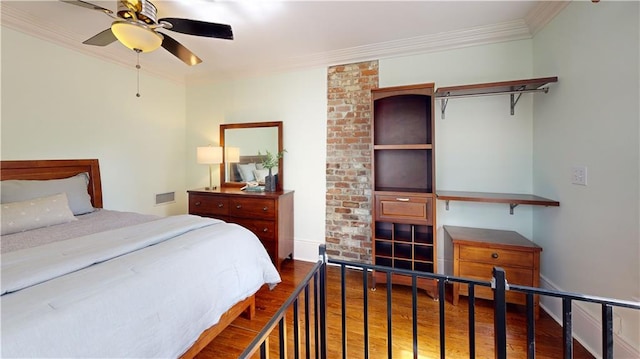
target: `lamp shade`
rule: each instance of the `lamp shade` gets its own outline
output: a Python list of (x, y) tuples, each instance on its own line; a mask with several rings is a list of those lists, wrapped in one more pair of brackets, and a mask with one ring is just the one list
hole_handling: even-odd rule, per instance
[(222, 147), (207, 146), (205, 147), (197, 147), (197, 163), (202, 164), (218, 164), (222, 163)]
[(226, 150), (226, 156), (225, 158), (226, 162), (231, 163), (236, 163), (240, 161), (240, 157), (239, 150), (241, 150), (237, 147), (227, 147)]
[(150, 52), (156, 50), (161, 46), (163, 39), (161, 35), (144, 25), (136, 23), (124, 21), (114, 21), (111, 26), (111, 30), (116, 38), (124, 45), (130, 49), (135, 50), (140, 50), (143, 52)]

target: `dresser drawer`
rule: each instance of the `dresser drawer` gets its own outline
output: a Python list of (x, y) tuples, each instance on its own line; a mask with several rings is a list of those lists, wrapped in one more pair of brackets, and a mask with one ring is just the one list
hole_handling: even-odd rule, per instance
[(273, 241), (276, 237), (275, 222), (271, 221), (263, 220), (255, 220), (248, 218), (242, 218), (232, 217), (230, 220), (231, 222), (236, 223), (248, 229), (254, 233), (262, 241), (268, 240)]
[(399, 196), (375, 195), (376, 215), (376, 221), (384, 221), (404, 223), (423, 224), (432, 224), (432, 199), (428, 197)]
[(189, 197), (189, 213), (198, 215), (211, 216), (215, 217), (220, 216), (227, 216), (229, 213), (229, 201), (227, 197), (219, 196), (210, 196), (206, 195), (190, 194)]
[(465, 245), (460, 245), (459, 254), (459, 259), (462, 261), (470, 261), (489, 264), (491, 266), (517, 266), (529, 268), (533, 266), (534, 260), (533, 262), (534, 254), (530, 251), (523, 251), (504, 249), (495, 248), (477, 247)]
[(269, 199), (241, 198), (231, 198), (229, 205), (229, 215), (232, 216), (253, 219), (270, 219), (272, 220), (276, 218), (276, 201)]

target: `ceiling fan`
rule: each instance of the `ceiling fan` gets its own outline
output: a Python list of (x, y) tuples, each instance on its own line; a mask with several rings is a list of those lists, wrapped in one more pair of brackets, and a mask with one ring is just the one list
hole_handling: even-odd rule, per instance
[(203, 61), (180, 43), (165, 33), (161, 33), (157, 30), (169, 30), (190, 35), (233, 40), (233, 33), (230, 25), (214, 23), (182, 18), (167, 18), (157, 19), (157, 9), (149, 0), (119, 0), (116, 14), (111, 10), (80, 0), (59, 0), (66, 3), (102, 12), (114, 19), (111, 27), (82, 42), (85, 44), (97, 46), (106, 46), (117, 40), (127, 47), (137, 52), (152, 52), (161, 46), (186, 64), (192, 66)]

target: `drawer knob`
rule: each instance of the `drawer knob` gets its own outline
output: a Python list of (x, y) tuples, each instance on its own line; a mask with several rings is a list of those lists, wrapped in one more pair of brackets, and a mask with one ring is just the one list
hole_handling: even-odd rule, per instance
[(222, 208), (224, 206), (223, 203), (219, 203), (218, 206), (218, 208)]
[(237, 205), (236, 207), (237, 209), (241, 209), (243, 207), (241, 205)]
[(268, 207), (263, 207), (263, 211), (265, 211), (265, 213), (268, 209)]
[(198, 200), (196, 203), (195, 201), (195, 206), (200, 206), (201, 204), (200, 200), (199, 202)]
[(495, 253), (495, 252), (491, 254), (491, 257), (495, 259), (497, 259), (499, 257), (498, 253)]
[(264, 228), (263, 231), (263, 232), (267, 233), (265, 232), (268, 232), (268, 228)]

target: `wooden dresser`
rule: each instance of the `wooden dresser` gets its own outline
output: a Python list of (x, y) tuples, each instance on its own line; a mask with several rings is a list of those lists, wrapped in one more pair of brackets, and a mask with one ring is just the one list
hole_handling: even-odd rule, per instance
[(197, 215), (214, 218), (241, 225), (252, 231), (258, 237), (265, 247), (278, 271), (282, 260), (293, 257), (294, 239), (294, 220), (293, 215), (294, 191), (260, 192), (248, 192), (242, 191), (238, 188), (224, 187), (212, 191), (201, 189), (188, 191), (189, 197), (189, 214)]
[[(452, 268), (448, 268), (447, 273), (454, 276), (482, 280), (491, 280), (493, 267), (501, 267), (506, 271), (507, 283), (535, 287), (539, 287), (540, 267), (540, 254), (542, 248), (514, 231), (448, 226), (444, 226), (445, 234), (445, 258), (452, 259)], [(459, 295), (468, 295), (468, 286), (453, 283), (453, 304), (458, 305)], [(507, 292), (506, 299), (508, 303), (526, 304), (526, 298), (524, 294), (512, 292)], [(493, 292), (490, 288), (475, 286), (475, 294), (477, 298), (493, 299)], [(539, 317), (539, 298), (535, 295), (534, 300), (535, 317)]]

